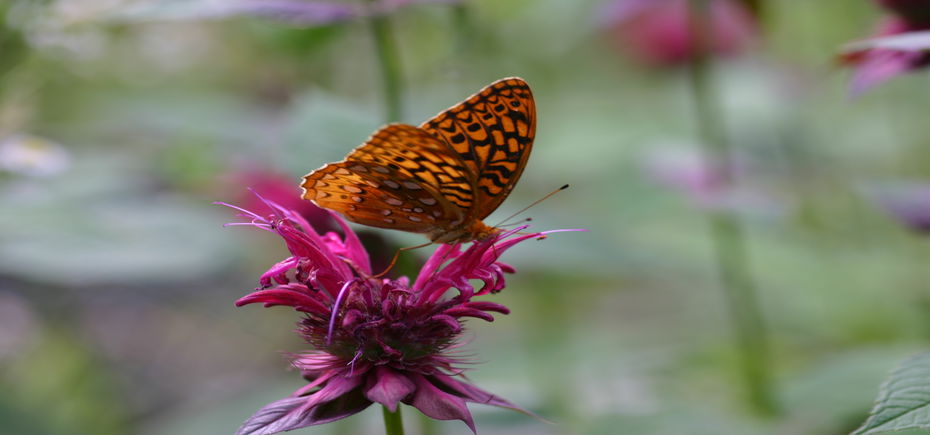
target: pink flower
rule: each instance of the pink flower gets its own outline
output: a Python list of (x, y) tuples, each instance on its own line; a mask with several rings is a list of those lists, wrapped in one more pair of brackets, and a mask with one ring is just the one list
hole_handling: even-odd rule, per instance
[(906, 227), (918, 233), (930, 234), (930, 183), (923, 181), (899, 181), (897, 182), (873, 183), (865, 188), (866, 196)]
[[(712, 165), (692, 148), (663, 147), (653, 147), (644, 155), (641, 163), (645, 176), (684, 195), (695, 206), (705, 210), (719, 211), (724, 210), (772, 217), (782, 215), (786, 212), (786, 205), (771, 192), (757, 185), (746, 183), (735, 185), (728, 181), (725, 172), (718, 165)], [(738, 179), (744, 179), (752, 168), (751, 162), (743, 155), (734, 155), (731, 164), (732, 176)]]
[[(853, 43), (841, 54), (841, 62), (854, 68), (850, 88), (852, 95), (859, 95), (879, 84), (897, 76), (924, 68), (930, 64), (929, 46), (926, 38), (921, 40), (918, 32), (930, 31), (930, 0), (877, 0), (893, 14), (881, 20), (874, 39)], [(900, 39), (916, 34), (919, 38)], [(896, 43), (895, 39), (904, 43)]]
[[(677, 66), (688, 63), (696, 53), (697, 41), (692, 29), (689, 0), (613, 0), (603, 13), (617, 43), (622, 50), (628, 51), (638, 59), (650, 65), (661, 66)], [(757, 25), (750, 13), (742, 4), (731, 0), (710, 0), (710, 27), (713, 33), (710, 49), (715, 55), (734, 55), (743, 51), (749, 44), (757, 32)]]
[[(413, 284), (405, 276), (395, 280), (373, 278), (367, 252), (344, 220), (332, 214), (346, 236), (340, 237), (335, 233), (319, 234), (305, 219), (293, 211), (267, 201), (273, 213), (264, 217), (237, 207), (250, 222), (229, 225), (251, 225), (277, 234), (283, 239), (291, 255), (260, 276), (260, 288), (236, 302), (237, 307), (253, 303), (290, 306), (304, 315), (298, 331), (314, 350), (294, 355), (293, 364), (309, 383), (288, 397), (269, 404), (253, 415), (240, 428), (236, 434), (270, 434), (339, 420), (378, 402), (394, 412), (401, 402), (417, 408), (425, 415), (440, 420), (461, 420), (475, 432), (475, 424), (465, 403), (474, 402), (528, 412), (463, 380), (461, 365), (469, 362), (456, 353), (465, 318), (494, 321), (493, 313), (509, 314), (507, 306), (473, 299), (503, 290), (505, 273), (514, 273), (514, 268), (497, 260), (507, 249), (527, 239), (544, 238), (544, 233), (518, 234), (515, 229), (475, 243), (463, 250), (460, 245), (440, 245), (424, 266)], [(479, 280), (484, 284), (476, 289), (469, 280)]]

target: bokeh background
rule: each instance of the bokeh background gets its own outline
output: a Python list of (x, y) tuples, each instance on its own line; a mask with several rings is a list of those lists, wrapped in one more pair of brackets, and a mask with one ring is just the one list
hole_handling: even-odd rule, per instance
[[(930, 242), (882, 207), (920, 191), (922, 179), (930, 176), (930, 89), (926, 75), (903, 76), (854, 98), (836, 56), (843, 43), (871, 35), (883, 12), (868, 0), (752, 1), (761, 13), (726, 17), (732, 44), (720, 50), (713, 75), (735, 161), (736, 184), (721, 187), (701, 158), (692, 92), (674, 41), (650, 42), (649, 29), (631, 28), (618, 1), (564, 0), (394, 1), (380, 2), (400, 54), (404, 122), (417, 124), (502, 76), (523, 76), (533, 87), (540, 116), (534, 151), (519, 186), (494, 216), (501, 219), (567, 182), (572, 187), (528, 211), (535, 229), (586, 228), (590, 232), (561, 234), (514, 248), (505, 259), (519, 270), (495, 299), (513, 310), (492, 323), (470, 322), (469, 347), (482, 362), (468, 373), (477, 384), (529, 408), (555, 423), (550, 424), (495, 408), (471, 405), (481, 434), (846, 434), (863, 422), (883, 379), (899, 360), (930, 345)], [(274, 235), (223, 224), (237, 219), (213, 200), (255, 205), (247, 190), (263, 186), (297, 196), (298, 177), (328, 161), (339, 160), (386, 120), (380, 67), (368, 18), (348, 14), (295, 15), (204, 0), (3, 0), (0, 4), (0, 329), (0, 434), (228, 434), (263, 404), (289, 394), (303, 383), (283, 354), (307, 347), (292, 331), (298, 318), (290, 309), (235, 308), (232, 303), (255, 287), (259, 274), (287, 253)], [(726, 298), (718, 280), (706, 213), (722, 210), (736, 214), (745, 229), (749, 258), (770, 340), (776, 414), (762, 416), (746, 401)], [(297, 432), (325, 434), (380, 433), (380, 411), (374, 407), (343, 422)], [(469, 434), (462, 422), (424, 423), (407, 407), (409, 433)], [(385, 251), (422, 242), (419, 236), (372, 229)], [(410, 255), (399, 270), (412, 274), (424, 251)], [(353, 12), (367, 4), (344, 2)]]

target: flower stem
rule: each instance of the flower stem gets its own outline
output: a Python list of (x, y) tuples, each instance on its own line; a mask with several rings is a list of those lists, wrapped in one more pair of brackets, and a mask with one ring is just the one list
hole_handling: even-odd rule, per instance
[(382, 410), (385, 427), (385, 431), (386, 435), (404, 435), (403, 425), (401, 415), (401, 409), (399, 404), (395, 412), (391, 412), (386, 406), (382, 406)]
[[(774, 397), (769, 363), (770, 359), (768, 337), (757, 298), (755, 284), (750, 273), (750, 262), (742, 225), (733, 211), (725, 208), (709, 212), (710, 235), (713, 241), (719, 277), (724, 291), (739, 350), (742, 373), (751, 406), (760, 414), (771, 415), (777, 413), (777, 405)], [(707, 166), (719, 171), (725, 186), (733, 183), (731, 149), (725, 130), (723, 117), (713, 82), (713, 72), (709, 49), (712, 39), (712, 28), (707, 24), (709, 16), (708, 0), (691, 0), (691, 22), (696, 48), (689, 71), (689, 80), (692, 93), (699, 137)]]
[(398, 122), (402, 120), (402, 101), (401, 97), (403, 90), (400, 62), (397, 46), (392, 34), (392, 26), (388, 15), (375, 11), (370, 18), (369, 21), (378, 57), (383, 88), (385, 108), (385, 115), (387, 122)]

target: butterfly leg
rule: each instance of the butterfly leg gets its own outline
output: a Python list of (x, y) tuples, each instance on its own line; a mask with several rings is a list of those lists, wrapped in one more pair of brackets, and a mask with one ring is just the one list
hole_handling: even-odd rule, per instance
[(395, 265), (398, 259), (401, 252), (411, 250), (422, 248), (433, 244), (433, 242), (428, 242), (423, 244), (410, 247), (406, 247), (400, 248), (396, 251), (390, 263), (385, 270), (375, 275), (371, 276), (371, 278), (379, 278), (383, 276), (389, 272)]

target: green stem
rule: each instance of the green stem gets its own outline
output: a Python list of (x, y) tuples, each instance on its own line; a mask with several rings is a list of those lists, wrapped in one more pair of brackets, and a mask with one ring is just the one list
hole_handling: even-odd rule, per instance
[[(751, 406), (761, 414), (771, 415), (778, 411), (774, 397), (769, 363), (770, 359), (768, 337), (757, 298), (755, 284), (750, 273), (750, 261), (743, 229), (737, 216), (731, 210), (721, 209), (709, 212), (710, 235), (713, 241), (719, 277), (724, 291), (739, 350), (742, 373)], [(697, 48), (689, 70), (689, 79), (692, 92), (699, 136), (705, 160), (709, 166), (720, 172), (725, 185), (733, 183), (731, 148), (725, 130), (723, 116), (714, 86), (712, 65), (709, 50), (712, 27), (706, 25), (708, 17), (708, 0), (692, 0), (692, 30)]]
[(421, 418), (419, 420), (419, 430), (420, 435), (437, 435), (439, 432), (437, 427), (436, 420), (433, 419), (422, 414), (420, 414)]
[(392, 34), (392, 28), (389, 16), (381, 13), (374, 13), (369, 21), (378, 57), (383, 88), (385, 107), (385, 114), (387, 122), (400, 122), (403, 115), (401, 96), (403, 91), (400, 62), (397, 45)]
[(382, 410), (385, 427), (385, 431), (386, 435), (404, 435), (403, 423), (401, 416), (401, 409), (399, 405), (395, 412), (391, 412), (386, 406), (382, 406)]

